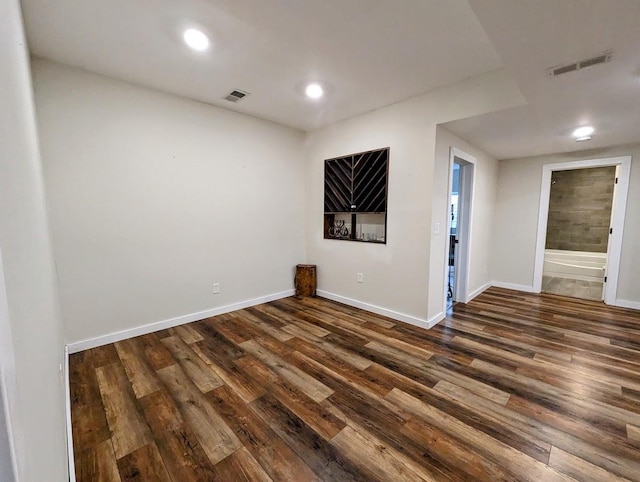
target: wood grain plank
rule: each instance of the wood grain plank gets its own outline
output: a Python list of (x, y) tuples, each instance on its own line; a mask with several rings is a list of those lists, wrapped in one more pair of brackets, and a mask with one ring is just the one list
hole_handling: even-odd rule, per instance
[(165, 468), (164, 463), (154, 442), (141, 447), (130, 453), (118, 460), (118, 464), (120, 475), (122, 482), (172, 482)]
[(586, 400), (575, 397), (570, 392), (540, 381), (528, 378), (523, 378), (515, 373), (485, 362), (481, 360), (473, 360), (472, 366), (480, 370), (498, 377), (514, 384), (513, 386), (527, 387), (524, 390), (535, 389), (537, 393), (546, 395), (555, 399), (593, 411), (619, 422), (640, 425), (640, 413), (636, 413), (607, 404), (594, 399)]
[(176, 405), (168, 394), (163, 391), (157, 391), (141, 399), (140, 400), (144, 416), (150, 427), (160, 454), (171, 479), (183, 482), (195, 482), (205, 480), (212, 480), (216, 477), (213, 467), (196, 436), (184, 419)]
[(157, 372), (172, 396), (191, 429), (195, 434), (212, 464), (216, 464), (240, 448), (242, 444), (235, 434), (218, 414), (181, 368), (174, 365), (165, 368)]
[(362, 471), (348, 460), (343, 453), (338, 450), (308, 427), (302, 420), (288, 410), (276, 399), (268, 394), (250, 404), (251, 409), (293, 450), (304, 460), (315, 474), (311, 480), (357, 480), (362, 481), (367, 480)]
[(209, 480), (234, 481), (243, 481), (272, 482), (273, 480), (265, 471), (246, 448), (242, 447), (219, 463), (215, 467), (215, 478)]
[(616, 481), (624, 481), (628, 480), (614, 475), (608, 471), (590, 463), (582, 459), (564, 451), (556, 447), (552, 447), (549, 462), (549, 466), (554, 468), (563, 473), (577, 480), (587, 482)]
[(441, 430), (421, 421), (411, 419), (401, 427), (401, 432), (421, 445), (433, 457), (439, 460), (453, 470), (462, 470), (467, 477), (461, 476), (460, 478), (470, 478), (474, 480), (513, 480), (517, 480), (516, 476), (508, 472), (498, 464), (480, 455), (470, 448)]
[[(635, 449), (624, 445), (624, 440), (614, 437), (595, 428), (586, 427), (582, 424), (573, 422), (558, 414), (553, 417), (542, 416), (537, 419), (519, 411), (514, 410), (515, 404), (502, 408), (449, 383), (443, 381), (434, 388), (447, 394), (454, 400), (465, 403), (484, 416), (497, 426), (508, 426), (524, 437), (528, 436), (534, 440), (538, 440), (565, 450), (590, 462), (606, 468), (614, 473), (620, 472), (630, 474), (636, 471), (640, 471), (640, 465), (634, 462), (630, 462), (634, 457)], [(537, 411), (543, 416), (541, 407), (531, 406), (530, 411)]]
[(312, 335), (321, 338), (329, 335), (333, 333), (332, 332), (321, 327), (307, 322), (303, 320), (295, 320), (290, 324), (283, 327), (283, 331), (286, 327), (296, 326), (300, 329), (303, 330)]
[(154, 333), (145, 335), (136, 338), (138, 341), (144, 353), (147, 362), (152, 370), (158, 370), (177, 363), (171, 354), (161, 342), (161, 338)]
[(193, 323), (189, 323), (172, 328), (169, 330), (172, 334), (180, 337), (185, 343), (189, 344), (193, 344), (204, 340), (203, 336), (197, 331), (193, 327)]
[(520, 452), (505, 444), (459, 421), (453, 417), (395, 388), (385, 397), (390, 401), (397, 404), (412, 413), (465, 443), (477, 447), (484, 452), (485, 456), (495, 461), (514, 474), (519, 474), (523, 480), (535, 481), (570, 480), (569, 478), (550, 468), (545, 464)]
[(242, 347), (284, 379), (296, 386), (313, 400), (319, 402), (331, 395), (334, 391), (329, 388), (306, 373), (269, 351), (262, 345), (254, 340), (243, 342)]
[(289, 325), (283, 328), (283, 329), (292, 335), (304, 340), (322, 350), (346, 362), (360, 370), (364, 370), (370, 366), (373, 362), (370, 360), (361, 356), (354, 352), (343, 348), (314, 335), (296, 325)]
[(226, 385), (230, 387), (247, 403), (251, 402), (265, 393), (262, 387), (257, 384), (251, 379), (245, 376), (232, 361), (225, 358), (216, 353), (207, 345), (195, 345), (190, 346), (194, 351), (217, 375)]
[(205, 363), (203, 359), (199, 357), (183, 339), (175, 336), (162, 339), (162, 342), (167, 348), (178, 362), (182, 368), (202, 393), (205, 393), (222, 385), (223, 381), (211, 367)]
[(92, 350), (70, 355), (70, 393), (72, 425), (72, 433), (75, 449), (80, 453), (94, 446), (110, 439), (111, 435), (109, 430), (94, 366), (92, 362)]
[[(292, 338), (293, 336), (268, 323), (269, 317), (262, 314), (262, 313), (250, 309), (248, 310), (241, 310), (231, 315), (235, 318), (237, 318), (244, 323), (248, 323), (252, 326), (264, 332), (264, 334), (268, 335), (281, 342), (286, 342)], [(267, 322), (263, 321), (263, 318), (267, 320)]]
[(231, 427), (247, 449), (266, 471), (273, 480), (312, 480), (316, 477), (307, 464), (239, 397), (226, 386), (222, 386), (207, 394), (208, 398), (227, 423)]
[(142, 357), (136, 339), (130, 339), (118, 342), (114, 344), (119, 357), (121, 361), (136, 397), (140, 398), (156, 391), (160, 388), (157, 382), (157, 378), (154, 373)]
[(267, 391), (325, 440), (329, 440), (339, 432), (344, 426), (342, 422), (326, 411), (317, 403), (291, 384), (272, 373), (258, 361), (250, 357), (246, 357), (235, 361), (244, 371), (257, 380), (269, 380)]
[(640, 427), (629, 424), (628, 423), (626, 427), (627, 431), (627, 437), (631, 440), (637, 441), (640, 442)]
[(205, 480), (524, 480), (640, 480), (640, 312), (555, 295), (523, 293), (492, 287), (468, 304), (458, 304), (445, 320), (429, 331), (320, 298), (283, 299), (78, 353), (70, 357), (72, 425), (77, 480), (178, 480), (186, 482)]
[(365, 347), (380, 353), (390, 359), (396, 360), (402, 363), (419, 368), (423, 368), (427, 360), (429, 360), (434, 354), (427, 352), (418, 357), (414, 354), (410, 354), (405, 351), (398, 349), (378, 341), (373, 341), (366, 344)]
[(75, 468), (76, 480), (92, 482), (120, 482), (121, 480), (112, 444), (110, 439), (96, 444), (89, 448), (76, 454), (75, 461)]
[(331, 444), (336, 447), (361, 470), (370, 474), (377, 479), (412, 481), (434, 481), (438, 480), (401, 453), (387, 446), (367, 431), (360, 427), (356, 430), (350, 426), (346, 427), (332, 439)]
[(130, 453), (152, 442), (152, 438), (148, 426), (139, 413), (133, 400), (134, 395), (123, 368), (118, 362), (95, 369), (105, 410), (106, 417), (109, 427), (114, 450), (117, 460)]

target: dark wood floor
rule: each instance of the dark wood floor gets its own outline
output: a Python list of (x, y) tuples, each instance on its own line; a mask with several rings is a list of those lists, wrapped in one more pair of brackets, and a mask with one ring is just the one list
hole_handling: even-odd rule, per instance
[(611, 309), (594, 302), (492, 289), (465, 306), (457, 306), (454, 314), (432, 330), (424, 330), (321, 299), (287, 299), (71, 355), (71, 398), (77, 480), (222, 481), (248, 480), (325, 481), (370, 480), (531, 480), (640, 480), (640, 313), (629, 310)]

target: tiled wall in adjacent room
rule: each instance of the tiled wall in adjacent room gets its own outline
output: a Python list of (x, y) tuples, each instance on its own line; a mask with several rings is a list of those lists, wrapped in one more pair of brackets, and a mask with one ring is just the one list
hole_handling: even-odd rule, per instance
[(605, 167), (552, 172), (552, 180), (546, 243), (546, 248), (551, 249), (595, 252), (606, 252), (609, 233), (615, 175), (615, 167)]

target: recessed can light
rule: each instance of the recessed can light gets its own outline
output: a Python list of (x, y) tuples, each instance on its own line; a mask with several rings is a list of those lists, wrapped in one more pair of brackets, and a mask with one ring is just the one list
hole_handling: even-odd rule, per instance
[[(592, 133), (593, 135), (594, 129), (594, 128), (590, 126), (585, 126), (577, 128), (573, 132), (573, 136), (578, 139), (580, 138), (589, 137), (589, 139)], [(584, 140), (588, 140), (586, 139), (581, 139)]]
[(320, 84), (316, 83), (310, 83), (305, 89), (306, 96), (312, 99), (317, 99), (321, 98), (324, 94), (324, 90)]
[(590, 140), (593, 138), (590, 136), (582, 136), (582, 137), (575, 138), (576, 142), (580, 142)]
[(200, 30), (194, 28), (190, 28), (185, 30), (183, 34), (183, 38), (186, 44), (192, 49), (200, 52), (208, 50), (210, 44), (209, 39), (205, 33)]

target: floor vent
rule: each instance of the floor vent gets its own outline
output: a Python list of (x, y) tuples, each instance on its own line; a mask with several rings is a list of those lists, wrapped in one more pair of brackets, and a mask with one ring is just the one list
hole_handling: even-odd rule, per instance
[(610, 50), (598, 55), (569, 64), (555, 67), (547, 69), (547, 74), (552, 77), (554, 77), (583, 69), (589, 67), (610, 62), (612, 55), (612, 51)]
[(234, 90), (224, 97), (225, 100), (235, 103), (239, 101), (245, 97), (249, 95), (249, 93), (247, 92), (242, 91), (238, 90)]

